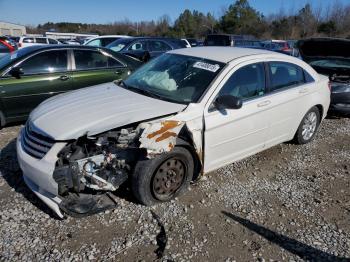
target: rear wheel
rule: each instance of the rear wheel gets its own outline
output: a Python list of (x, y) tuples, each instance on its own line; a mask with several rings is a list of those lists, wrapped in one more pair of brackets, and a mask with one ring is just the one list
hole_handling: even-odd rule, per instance
[(297, 144), (304, 144), (308, 143), (314, 139), (312, 138), (314, 138), (320, 123), (320, 113), (317, 107), (312, 107), (307, 113), (304, 117), (298, 129), (294, 139)]
[(176, 147), (170, 152), (151, 160), (139, 161), (136, 165), (132, 178), (132, 189), (135, 196), (143, 205), (152, 205), (161, 202), (169, 201), (177, 196), (186, 190), (193, 176), (194, 168), (193, 158), (192, 157), (188, 150), (180, 147)]

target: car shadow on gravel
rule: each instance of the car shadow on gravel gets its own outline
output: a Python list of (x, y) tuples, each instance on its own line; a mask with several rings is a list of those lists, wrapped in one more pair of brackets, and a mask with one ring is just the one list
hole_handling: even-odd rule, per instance
[[(17, 161), (16, 144), (16, 139), (11, 140), (5, 147), (1, 149), (0, 154), (0, 173), (9, 186), (14, 189), (18, 193), (23, 195), (25, 199), (32, 203), (33, 205), (53, 218), (58, 219), (58, 217), (43, 203), (37, 197), (26, 185), (23, 179), (22, 172), (19, 166)], [(8, 200), (11, 201), (11, 199)]]
[(249, 220), (240, 217), (228, 212), (222, 211), (223, 214), (233, 220), (252, 231), (258, 234), (269, 241), (277, 245), (293, 254), (298, 256), (302, 259), (308, 261), (329, 261), (342, 262), (349, 261), (349, 259), (345, 258), (338, 257), (298, 241), (268, 229), (260, 225), (254, 223)]

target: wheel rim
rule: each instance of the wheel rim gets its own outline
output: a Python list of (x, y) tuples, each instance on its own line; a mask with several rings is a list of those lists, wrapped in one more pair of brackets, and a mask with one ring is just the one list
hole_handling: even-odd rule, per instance
[(315, 133), (317, 125), (317, 116), (315, 112), (312, 112), (308, 113), (304, 121), (302, 128), (302, 136), (304, 140), (309, 140), (312, 138)]
[(171, 199), (177, 192), (181, 187), (185, 180), (186, 174), (186, 167), (184, 163), (180, 160), (176, 158), (170, 158), (161, 164), (161, 165), (156, 172), (153, 179), (153, 192), (155, 197), (159, 200), (163, 201), (167, 201)]

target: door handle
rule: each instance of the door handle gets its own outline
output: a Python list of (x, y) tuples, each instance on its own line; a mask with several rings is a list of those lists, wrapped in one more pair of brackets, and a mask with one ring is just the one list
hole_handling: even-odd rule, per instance
[(308, 89), (306, 88), (304, 88), (298, 91), (300, 92), (298, 93), (303, 94), (308, 92)]
[(63, 75), (58, 78), (62, 81), (66, 81), (70, 79), (70, 77), (66, 75)]
[(272, 103), (271, 102), (270, 100), (265, 100), (267, 101), (264, 101), (258, 104), (257, 106), (259, 107), (263, 107), (268, 105)]

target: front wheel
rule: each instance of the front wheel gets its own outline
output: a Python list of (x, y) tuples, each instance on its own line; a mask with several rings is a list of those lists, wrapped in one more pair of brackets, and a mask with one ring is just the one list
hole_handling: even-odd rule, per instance
[(194, 164), (192, 156), (189, 151), (181, 147), (176, 147), (171, 151), (161, 155), (155, 159), (139, 161), (136, 165), (135, 170), (132, 176), (132, 189), (134, 194), (138, 201), (145, 205), (152, 205), (161, 202), (169, 201), (184, 192), (188, 187), (193, 177), (194, 168)]
[(297, 144), (305, 144), (311, 142), (315, 136), (316, 133), (320, 123), (320, 113), (317, 107), (313, 107), (307, 112), (302, 121), (300, 124), (294, 139)]

